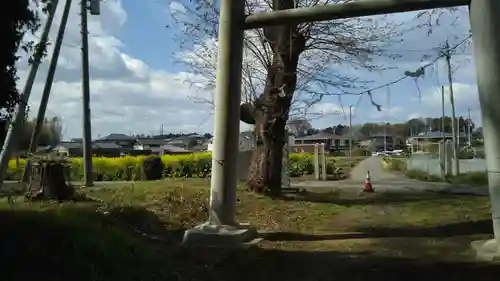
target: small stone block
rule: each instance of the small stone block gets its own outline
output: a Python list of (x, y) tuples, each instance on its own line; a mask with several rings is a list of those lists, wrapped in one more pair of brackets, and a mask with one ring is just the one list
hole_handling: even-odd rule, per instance
[(490, 239), (492, 240), (485, 240), (475, 241), (471, 243), (472, 248), (476, 251), (476, 258), (480, 260), (495, 262), (500, 262), (500, 246), (495, 239)]
[(252, 242), (257, 235), (257, 230), (249, 224), (243, 223), (236, 226), (220, 225), (214, 225), (209, 223), (205, 223), (185, 231), (182, 243), (187, 246), (208, 246), (231, 247), (235, 247)]

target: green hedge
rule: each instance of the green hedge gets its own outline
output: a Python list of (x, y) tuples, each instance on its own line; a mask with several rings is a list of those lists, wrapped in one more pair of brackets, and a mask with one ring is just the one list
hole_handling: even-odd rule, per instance
[[(190, 177), (204, 178), (209, 176), (211, 172), (211, 153), (195, 153), (195, 154), (172, 156), (168, 155), (160, 157), (144, 156), (133, 157), (132, 156), (111, 158), (99, 157), (93, 157), (93, 168), (94, 180), (99, 181), (141, 180), (173, 177), (180, 178), (192, 178)], [(313, 154), (290, 154), (289, 168), (290, 176), (295, 177), (314, 173), (314, 158)], [(80, 158), (72, 158), (70, 166), (67, 176), (69, 180), (78, 181), (83, 179), (83, 160)], [(24, 159), (17, 160), (12, 160), (11, 159), (6, 180), (19, 180), (26, 164)], [(327, 173), (332, 174), (335, 170), (336, 159), (332, 157), (327, 157)]]

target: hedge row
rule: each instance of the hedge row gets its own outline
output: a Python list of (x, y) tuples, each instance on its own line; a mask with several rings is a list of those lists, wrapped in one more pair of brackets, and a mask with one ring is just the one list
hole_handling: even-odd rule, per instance
[[(197, 177), (201, 178), (208, 177), (211, 172), (211, 153), (204, 152), (194, 154), (173, 156), (169, 155), (159, 157), (155, 156), (119, 157), (113, 158), (97, 157), (93, 158), (93, 168), (94, 180), (98, 181), (141, 180), (145, 180), (172, 177)], [(314, 173), (314, 158), (312, 154), (290, 154), (289, 174), (294, 177)], [(7, 180), (19, 180), (21, 176), (26, 163), (25, 159), (15, 159), (10, 161), (8, 171)], [(83, 179), (83, 158), (72, 158), (67, 177), (70, 180), (78, 181)], [(331, 174), (335, 169), (335, 159), (329, 157), (327, 161), (327, 173)]]

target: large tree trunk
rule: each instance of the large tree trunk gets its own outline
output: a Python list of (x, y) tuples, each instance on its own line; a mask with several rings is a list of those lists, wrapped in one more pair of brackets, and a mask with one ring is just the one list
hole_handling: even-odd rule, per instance
[[(305, 50), (305, 38), (299, 33), (295, 26), (265, 28), (265, 34), (273, 51), (273, 62), (268, 68), (264, 92), (256, 101), (254, 114), (255, 126), (256, 148), (253, 154), (247, 182), (248, 188), (253, 191), (275, 197), (281, 195), (281, 184), (283, 149), (285, 142), (285, 126), (288, 120), (289, 110), (297, 81), (297, 67), (300, 54)], [(293, 8), (293, 0), (278, 0), (274, 7), (280, 10)]]

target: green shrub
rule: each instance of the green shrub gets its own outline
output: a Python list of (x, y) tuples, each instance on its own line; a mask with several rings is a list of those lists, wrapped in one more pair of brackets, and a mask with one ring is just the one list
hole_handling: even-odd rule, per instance
[[(98, 181), (141, 180), (154, 180), (162, 178), (171, 177), (181, 178), (194, 177), (204, 178), (210, 176), (211, 172), (211, 153), (203, 152), (190, 154), (154, 156), (139, 156), (135, 157), (131, 156), (121, 157), (93, 157), (93, 168), (94, 180)], [(295, 177), (314, 173), (314, 155), (310, 153), (293, 153), (289, 155), (289, 164), (290, 176)], [(84, 164), (82, 158), (72, 158), (68, 178), (74, 181), (79, 181), (83, 179)], [(26, 164), (24, 159), (10, 161), (6, 180), (19, 180), (23, 169)], [(327, 173), (335, 171), (336, 165), (335, 161), (333, 157), (327, 157)]]
[(344, 151), (336, 151), (332, 152), (329, 154), (330, 156), (343, 157), (347, 156), (347, 153)]
[(365, 156), (371, 156), (372, 154), (370, 150), (363, 148), (356, 148), (352, 150), (351, 155), (352, 156), (356, 157)]
[(474, 153), (473, 151), (469, 149), (470, 150), (461, 151), (458, 156), (459, 159), (473, 159), (474, 157)]
[(155, 156), (149, 156), (144, 159), (143, 164), (143, 168), (144, 176), (146, 180), (157, 180), (162, 178), (163, 176), (164, 165), (162, 161), (161, 157)]
[(299, 164), (295, 162), (296, 163), (291, 163), (289, 166), (289, 176), (292, 177), (298, 177), (303, 176), (304, 172), (301, 168)]
[(407, 167), (407, 166), (406, 162), (404, 158), (388, 157), (384, 157), (382, 161), (384, 162), (384, 168), (391, 171), (398, 171), (402, 172), (406, 171)]
[(476, 139), (473, 139), (471, 142), (471, 146), (474, 147), (480, 147), (484, 146), (484, 142), (480, 140)]

